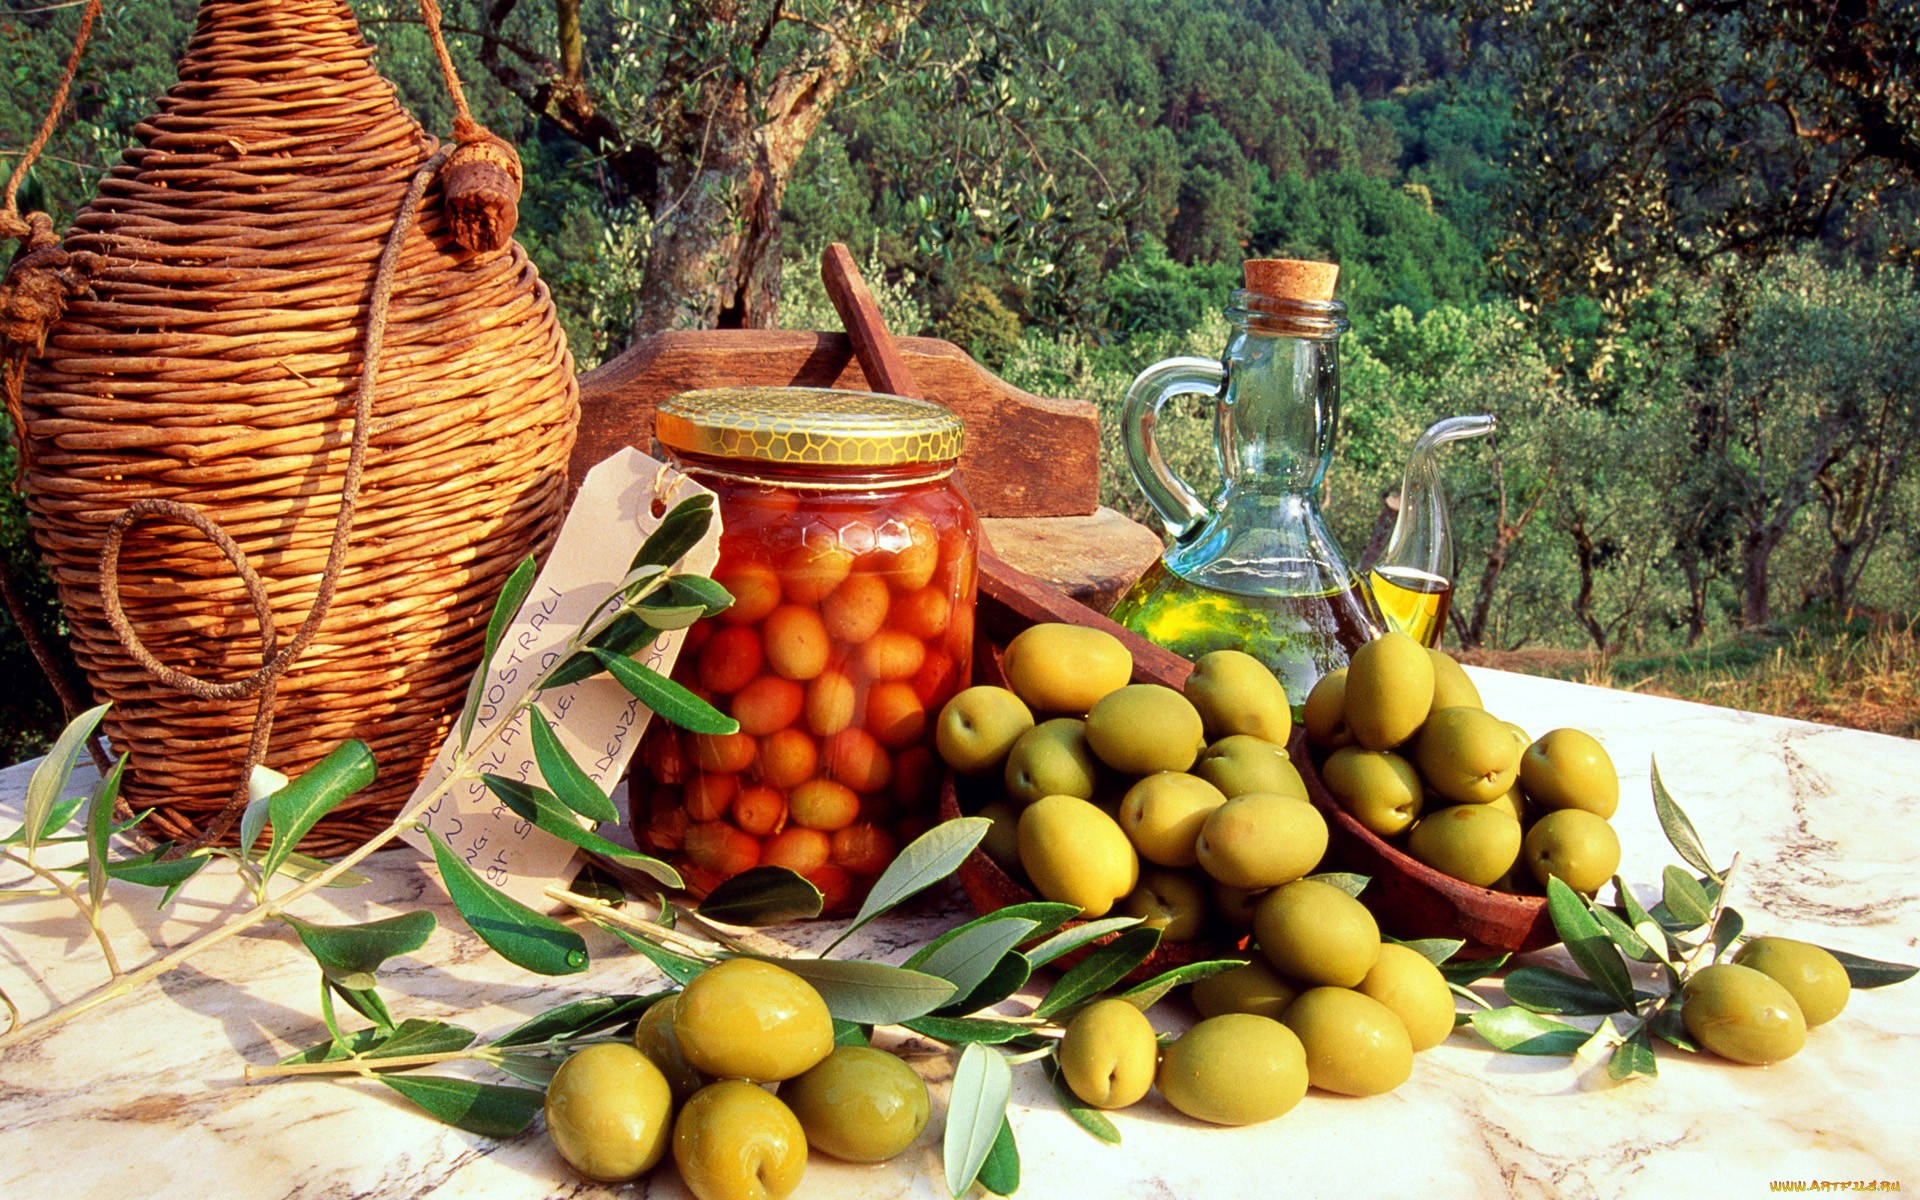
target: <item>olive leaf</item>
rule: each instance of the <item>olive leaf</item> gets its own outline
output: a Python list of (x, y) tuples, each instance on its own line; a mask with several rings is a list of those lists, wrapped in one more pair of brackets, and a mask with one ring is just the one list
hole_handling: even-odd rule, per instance
[(833, 1046), (865, 1047), (870, 1045), (868, 1027), (849, 1021), (834, 1019), (832, 1023), (834, 1033)]
[(509, 575), (496, 599), (485, 634), (483, 652), (470, 680), (460, 719), (459, 745), (463, 752), (466, 748), (479, 711), (494, 655), (501, 640), (534, 584), (537, 569), (533, 557), (529, 555), (521, 561)]
[(508, 777), (483, 772), (482, 782), (507, 808), (544, 831), (588, 851), (620, 862), (646, 874), (664, 886), (672, 888), (683, 886), (682, 878), (670, 865), (635, 849), (616, 843), (580, 826), (575, 809), (563, 804), (551, 791)]
[(964, 926), (949, 937), (944, 935), (909, 958), (905, 966), (951, 981), (957, 994), (964, 995), (985, 981), (1001, 958), (1016, 945), (1030, 936), (1037, 924), (1030, 920), (1014, 918)]
[(1050, 1056), (1041, 1060), (1044, 1071), (1063, 1110), (1076, 1124), (1101, 1141), (1116, 1145), (1121, 1144), (1122, 1138), (1118, 1127), (1100, 1110), (1081, 1101), (1066, 1084), (1056, 1058)]
[(633, 569), (648, 565), (670, 566), (698, 544), (711, 525), (715, 511), (715, 502), (712, 493), (700, 492), (679, 502), (662, 520), (659, 526), (646, 537), (632, 561)]
[(103, 703), (81, 713), (65, 726), (53, 745), (32, 772), (26, 787), (22, 826), (27, 847), (31, 850), (38, 845), (49, 813), (61, 799), (88, 739), (102, 720), (111, 705)]
[(1636, 961), (1644, 963), (1659, 961), (1659, 957), (1645, 939), (1628, 924), (1626, 920), (1606, 906), (1592, 905), (1590, 912), (1620, 951)]
[(507, 1052), (489, 1056), (488, 1060), (502, 1072), (514, 1078), (544, 1090), (550, 1084), (557, 1073), (560, 1063), (551, 1058), (536, 1054)]
[(1663, 885), (1662, 905), (1670, 916), (1684, 928), (1690, 929), (1705, 925), (1712, 917), (1712, 899), (1698, 881), (1677, 866), (1667, 866), (1663, 872)]
[(1582, 897), (1557, 876), (1550, 876), (1547, 882), (1548, 907), (1554, 926), (1568, 953), (1591, 981), (1616, 1000), (1619, 1008), (1630, 1008), (1634, 1002), (1632, 983), (1623, 958)]
[(373, 988), (358, 989), (345, 987), (333, 979), (325, 977), (323, 972), (323, 980), (329, 992), (338, 996), (357, 1012), (373, 1022), (379, 1031), (390, 1035), (395, 1029), (393, 1018), (384, 1001)]
[(1489, 957), (1467, 960), (1451, 959), (1440, 966), (1441, 973), (1450, 984), (1463, 986), (1477, 981), (1497, 972), (1506, 965), (1512, 955), (1505, 953)]
[(1353, 897), (1358, 898), (1370, 881), (1370, 876), (1346, 872), (1325, 872), (1307, 876), (1306, 878), (1333, 886)]
[(584, 940), (573, 930), (490, 887), (434, 830), (426, 830), (445, 887), (464, 921), (484, 942), (514, 964), (543, 975), (564, 975), (586, 970), (589, 960)]
[(789, 868), (774, 866), (756, 866), (719, 883), (699, 904), (695, 912), (704, 919), (741, 927), (767, 926), (816, 917), (822, 910), (824, 898), (819, 888)]
[(1827, 949), (1841, 964), (1845, 970), (1852, 987), (1860, 989), (1878, 988), (1901, 982), (1913, 976), (1920, 968), (1910, 965), (1868, 958), (1838, 950)]
[[(544, 712), (536, 704), (528, 707), (528, 721), (536, 760), (545, 783), (566, 807), (594, 822), (618, 821), (618, 814), (608, 797), (563, 746)], [(666, 884), (678, 888), (679, 882)]]
[(1044, 965), (1097, 939), (1140, 924), (1142, 919), (1134, 917), (1108, 917), (1085, 922), (1080, 925), (1061, 931), (1023, 953), (1034, 967)]
[(1740, 913), (1731, 907), (1723, 907), (1714, 919), (1709, 939), (1718, 949), (1719, 954), (1723, 955), (1731, 951), (1744, 929), (1744, 919)]
[(1505, 993), (1513, 1003), (1534, 1012), (1567, 1015), (1602, 1015), (1620, 1011), (1623, 1006), (1609, 993), (1589, 980), (1550, 967), (1522, 966), (1511, 971), (1504, 980)]
[(631, 694), (652, 711), (677, 726), (694, 733), (715, 734), (730, 734), (738, 731), (738, 723), (678, 683), (632, 659), (595, 648), (592, 653), (608, 672)]
[(558, 689), (602, 673), (605, 668), (594, 652), (601, 651), (620, 657), (632, 657), (641, 649), (654, 641), (659, 632), (630, 612), (623, 612), (589, 642), (587, 647), (573, 653), (558, 666), (541, 677), (538, 686), (541, 691)]
[(1158, 945), (1162, 931), (1148, 925), (1122, 931), (1110, 944), (1096, 948), (1081, 961), (1062, 975), (1034, 1009), (1034, 1016), (1050, 1016), (1077, 1005), (1111, 987), (1144, 962)]
[(524, 1131), (544, 1106), (543, 1091), (442, 1076), (378, 1074), (380, 1081), (442, 1122), (486, 1137), (510, 1138)]
[(1448, 938), (1423, 938), (1396, 942), (1420, 954), (1436, 966), (1442, 966), (1450, 961), (1467, 943), (1462, 939)]
[(164, 859), (164, 855), (172, 849), (172, 843), (162, 843), (147, 851), (126, 859), (108, 861), (104, 868), (109, 878), (137, 885), (163, 889), (156, 906), (165, 907), (177, 889), (201, 870), (212, 859), (208, 851), (199, 851), (174, 859)]
[(976, 1176), (976, 1182), (985, 1190), (996, 1195), (1011, 1196), (1019, 1189), (1021, 1171), (1019, 1155), (1009, 1119), (1003, 1114), (1000, 1126), (990, 1149)]
[(858, 960), (814, 959), (752, 955), (782, 967), (806, 980), (823, 998), (832, 1017), (864, 1025), (895, 1024), (922, 1017), (948, 1001), (956, 993), (952, 982), (927, 973), (881, 963)]
[(943, 1137), (943, 1161), (946, 1184), (956, 1200), (975, 1182), (1004, 1124), (1012, 1083), (1011, 1066), (1003, 1055), (979, 1043), (971, 1043), (962, 1048), (950, 1088), (946, 1125)]
[(863, 925), (907, 899), (950, 875), (977, 845), (991, 827), (991, 820), (978, 817), (964, 817), (942, 822), (905, 846), (876, 880), (855, 916), (827, 948), (828, 953)]
[(987, 1017), (951, 1017), (935, 1015), (926, 1015), (899, 1022), (904, 1027), (933, 1039), (951, 1044), (964, 1044), (976, 1042), (991, 1044), (1002, 1044), (1030, 1034), (1034, 1031), (1029, 1025)]
[(1607, 1072), (1609, 1078), (1616, 1082), (1622, 1082), (1638, 1076), (1653, 1077), (1657, 1075), (1657, 1060), (1652, 1047), (1651, 1036), (1646, 1026), (1642, 1025), (1631, 1032), (1623, 1042), (1615, 1048), (1608, 1062)]
[[(56, 802), (48, 808), (33, 839), (36, 845), (48, 844), (59, 830), (65, 827), (88, 798), (85, 794), (79, 794)], [(29, 839), (29, 827), (25, 823), (0, 840), (0, 845), (21, 844)]]
[(1117, 994), (1118, 998), (1126, 1000), (1144, 1011), (1156, 1003), (1175, 987), (1191, 984), (1245, 966), (1247, 961), (1240, 959), (1201, 960), (1173, 968)]
[(477, 1034), (470, 1029), (449, 1023), (415, 1018), (410, 1018), (362, 1052), (362, 1057), (371, 1060), (428, 1054), (448, 1054), (467, 1049), (477, 1041)]
[(322, 817), (375, 780), (376, 762), (368, 745), (356, 738), (343, 743), (268, 799), (271, 840), (261, 865), (263, 883), (272, 877), (295, 847)]
[(104, 900), (107, 881), (108, 844), (113, 812), (129, 757), (123, 752), (95, 790), (86, 824), (88, 901), (94, 911), (98, 912)]
[(714, 616), (724, 611), (734, 603), (734, 597), (724, 586), (705, 576), (682, 573), (669, 576), (666, 582), (666, 593), (676, 605), (699, 604), (704, 610), (706, 616)]
[(423, 910), (354, 925), (332, 926), (313, 924), (282, 913), (281, 920), (292, 927), (328, 979), (348, 990), (363, 991), (374, 987), (376, 971), (387, 959), (419, 949), (437, 926), (433, 913)]
[(1505, 1007), (1471, 1013), (1470, 1023), (1478, 1035), (1502, 1052), (1526, 1055), (1572, 1057), (1591, 1036), (1589, 1032), (1518, 1007)]
[(1663, 832), (1674, 848), (1687, 863), (1718, 883), (1725, 877), (1712, 866), (1693, 825), (1663, 784), (1655, 758), (1651, 760), (1651, 777), (1653, 801)]
[(1016, 951), (1005, 954), (994, 966), (985, 979), (971, 991), (959, 997), (939, 1010), (944, 1015), (961, 1015), (989, 1008), (1009, 998), (1029, 981), (1034, 967), (1024, 955)]
[(670, 978), (683, 986), (709, 965), (701, 960), (678, 954), (609, 922), (595, 921), (596, 925), (610, 933), (649, 959)]
[(663, 992), (646, 995), (616, 994), (590, 997), (565, 1003), (536, 1015), (488, 1043), (491, 1047), (504, 1049), (575, 1038), (604, 1030), (611, 1030), (638, 1019), (651, 1006), (672, 993)]

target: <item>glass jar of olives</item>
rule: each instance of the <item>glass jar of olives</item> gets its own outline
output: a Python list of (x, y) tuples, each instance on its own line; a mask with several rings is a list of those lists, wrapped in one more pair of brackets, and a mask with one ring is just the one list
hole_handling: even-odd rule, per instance
[(697, 736), (656, 722), (643, 743), (634, 785), (634, 825), (645, 847), (674, 863), (697, 894), (755, 865), (789, 866), (822, 889), (828, 912), (848, 912), (904, 843), (930, 825), (936, 812), (940, 766), (931, 746), (935, 714), (969, 682), (979, 525), (953, 471), (963, 442), (960, 418), (938, 404), (887, 395), (804, 388), (718, 388), (689, 392), (663, 402), (656, 411), (655, 435), (670, 462), (716, 492), (723, 528), (714, 578), (734, 595), (731, 608), (690, 628), (673, 676), (738, 721), (738, 734)]

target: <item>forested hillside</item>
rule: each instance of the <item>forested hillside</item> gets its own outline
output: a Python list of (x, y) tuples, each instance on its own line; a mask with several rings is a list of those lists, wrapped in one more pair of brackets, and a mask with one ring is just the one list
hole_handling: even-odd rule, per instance
[[(581, 365), (604, 360), (639, 332), (674, 324), (836, 325), (815, 278), (820, 248), (837, 239), (856, 247), (897, 331), (948, 336), (1026, 388), (1116, 405), (1135, 370), (1171, 353), (1218, 354), (1241, 258), (1286, 254), (1336, 258), (1355, 328), (1345, 341), (1343, 435), (1327, 501), (1337, 531), (1356, 557), (1372, 536), (1414, 435), (1449, 413), (1495, 412), (1500, 434), (1447, 452), (1462, 573), (1449, 640), (1464, 646), (1582, 645), (1610, 652), (1689, 642), (1856, 606), (1909, 615), (1920, 554), (1920, 298), (1915, 283), (1917, 17), (1895, 5), (1845, 37), (1809, 18), (1811, 0), (1709, 1), (1690, 22), (1654, 6), (1566, 0), (1520, 6), (1387, 0), (908, 0), (882, 5), (606, 1), (527, 5), (454, 0), (446, 18), (477, 113), (519, 144), (529, 172), (519, 234), (552, 285)], [(69, 217), (161, 90), (192, 27), (192, 0), (142, 0), (109, 8), (55, 141), (27, 182), (21, 204)], [(7, 62), (0, 148), (28, 141), (68, 46), (75, 13), (55, 6), (0, 12)], [(426, 126), (445, 136), (451, 109), (409, 0), (354, 0), (382, 67)], [(1213, 469), (1204, 422), (1193, 420), (1177, 444), (1181, 467), (1202, 480)], [(1114, 436), (1107, 465), (1109, 502), (1143, 515)], [(24, 571), (17, 503), (7, 517), (9, 552)]]

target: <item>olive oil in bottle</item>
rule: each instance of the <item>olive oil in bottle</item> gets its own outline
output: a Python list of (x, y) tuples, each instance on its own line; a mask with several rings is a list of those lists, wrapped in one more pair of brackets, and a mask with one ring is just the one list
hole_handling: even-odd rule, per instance
[(1437, 647), (1444, 631), (1450, 608), (1452, 588), (1450, 581), (1428, 572), (1405, 566), (1379, 565), (1370, 570), (1368, 580), (1373, 599), (1388, 630), (1403, 632), (1430, 647)]

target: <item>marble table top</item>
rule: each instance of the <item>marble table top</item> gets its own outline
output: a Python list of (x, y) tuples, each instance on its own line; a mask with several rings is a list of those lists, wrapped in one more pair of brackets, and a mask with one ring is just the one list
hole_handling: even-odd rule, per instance
[[(1497, 1055), (1467, 1031), (1417, 1057), (1412, 1080), (1389, 1095), (1356, 1101), (1315, 1092), (1281, 1120), (1239, 1130), (1202, 1126), (1153, 1097), (1115, 1117), (1124, 1142), (1114, 1147), (1090, 1138), (1060, 1112), (1037, 1068), (1017, 1068), (1012, 1119), (1023, 1159), (1022, 1197), (1405, 1197), (1761, 1196), (1780, 1180), (1920, 1190), (1920, 980), (1862, 993), (1796, 1057), (1770, 1068), (1745, 1068), (1660, 1047), (1658, 1081), (1592, 1089), (1562, 1060)], [(503, 1142), (442, 1127), (375, 1083), (298, 1080), (248, 1084), (243, 1072), (322, 1038), (315, 967), (283, 929), (262, 928), (223, 944), (141, 993), (0, 1054), (0, 1196), (89, 1200), (141, 1195), (239, 1198), (685, 1196), (672, 1170), (617, 1189), (570, 1175), (539, 1130)], [(1659, 833), (1647, 780), (1652, 755), (1718, 863), (1741, 851), (1735, 896), (1751, 930), (1793, 935), (1880, 959), (1920, 960), (1920, 742), (1475, 669), (1488, 708), (1536, 732), (1571, 724), (1600, 736), (1622, 769), (1624, 873), (1653, 897), (1661, 867), (1678, 860)], [(381, 985), (396, 1015), (449, 1019), (490, 1035), (564, 999), (661, 987), (657, 969), (599, 937), (590, 974), (552, 981), (524, 974), (487, 952), (446, 903), (428, 862), (408, 848), (375, 855), (367, 886), (309, 896), (299, 910), (317, 921), (361, 921), (427, 906), (441, 921), (423, 950), (387, 965)], [(61, 902), (0, 903), (0, 985), (30, 1018), (104, 978), (98, 950)], [(239, 907), (243, 890), (227, 868), (206, 869), (163, 914), (143, 889), (125, 889), (103, 914), (122, 961), (134, 965)], [(932, 1052), (911, 1059), (935, 1087), (935, 1120), (920, 1142), (894, 1163), (862, 1168), (815, 1156), (799, 1195), (840, 1199), (944, 1196), (937, 1141), (950, 1062)], [(887, 962), (969, 914), (957, 890), (942, 890), (855, 935), (854, 952)], [(834, 927), (802, 924), (768, 931), (768, 939), (802, 950), (823, 946)], [(17, 823), (26, 769), (0, 772), (0, 809)], [(1186, 1019), (1167, 1001), (1153, 1015), (1168, 1027)]]

